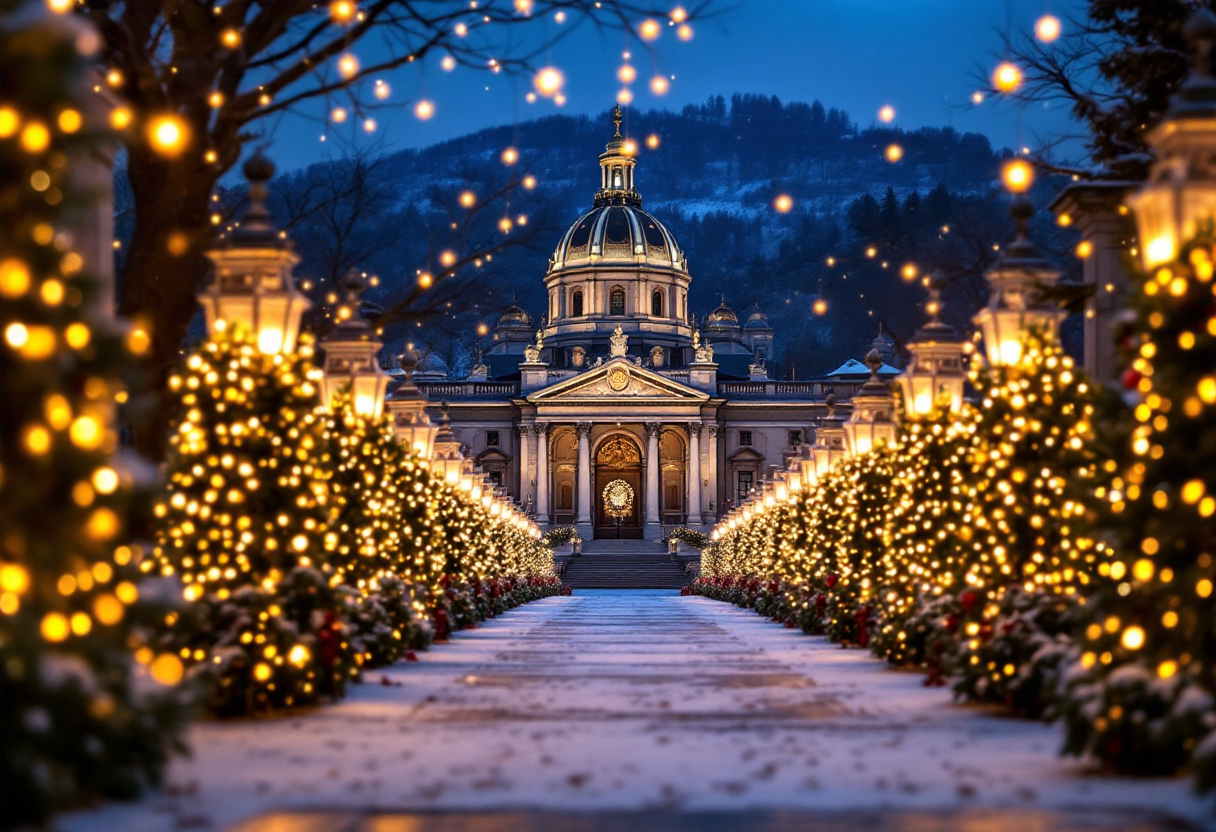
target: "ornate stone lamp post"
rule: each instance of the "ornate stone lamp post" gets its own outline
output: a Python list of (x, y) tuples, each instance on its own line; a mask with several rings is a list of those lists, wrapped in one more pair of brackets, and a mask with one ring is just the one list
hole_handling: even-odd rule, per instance
[(344, 303), (339, 309), (340, 322), (323, 342), (325, 352), (323, 390), (325, 402), (330, 405), (341, 392), (348, 391), (353, 409), (357, 414), (378, 421), (383, 413), (388, 376), (381, 368), (377, 357), (382, 345), (375, 331), (360, 313), (360, 296), (365, 286), (365, 280), (353, 269), (340, 280), (340, 287), (345, 293)]
[(1031, 333), (1054, 340), (1061, 314), (1055, 303), (1043, 297), (1043, 290), (1057, 282), (1061, 273), (1046, 260), (1028, 236), (1028, 222), (1033, 213), (1033, 206), (1023, 194), (1015, 198), (1010, 213), (1017, 223), (1017, 237), (1006, 249), (1001, 259), (988, 270), (986, 277), (990, 290), (988, 303), (977, 312), (973, 319), (983, 335), (987, 359), (993, 367), (1015, 366), (1021, 362), (1026, 338)]
[(883, 445), (891, 445), (894, 441), (896, 432), (894, 399), (887, 384), (879, 379), (878, 372), (883, 363), (882, 358), (877, 350), (872, 350), (865, 356), (865, 362), (871, 372), (870, 378), (852, 399), (853, 411), (850, 418), (844, 426), (849, 454), (856, 456), (863, 455)]
[(254, 337), (259, 351), (265, 354), (289, 354), (295, 351), (303, 314), (312, 304), (296, 286), (290, 272), (299, 261), (288, 238), (272, 224), (270, 212), (266, 207), (267, 183), (274, 175), (274, 164), (259, 151), (244, 164), (244, 174), (249, 183), (249, 206), (236, 229), (205, 254), (213, 263), (213, 280), (199, 295), (209, 331), (215, 332), (218, 321), (245, 327)]
[(840, 419), (835, 416), (836, 398), (834, 392), (827, 395), (828, 416), (815, 431), (815, 443), (804, 449), (800, 463), (804, 485), (808, 487), (826, 477), (831, 471), (835, 464), (848, 455), (846, 447), (846, 436)]
[(460, 485), (465, 463), (461, 449), (461, 444), (452, 433), (450, 427), (447, 402), (442, 402), (441, 407), (442, 414), (438, 430), (434, 439), (431, 457), (431, 470), (434, 475), (453, 487)]
[(907, 345), (911, 358), (908, 367), (898, 380), (903, 393), (905, 415), (912, 419), (929, 416), (943, 406), (956, 413), (961, 407), (966, 376), (962, 364), (965, 344), (962, 335), (939, 319), (941, 307), (940, 296), (942, 280), (936, 276), (931, 276), (926, 280), (931, 295), (927, 308), (932, 320), (916, 332)]
[(1135, 213), (1141, 258), (1146, 269), (1150, 270), (1177, 259), (1186, 241), (1193, 237), (1205, 222), (1211, 222), (1216, 214), (1216, 168), (1212, 161), (1212, 150), (1216, 145), (1216, 78), (1212, 77), (1211, 50), (1216, 38), (1216, 17), (1208, 9), (1200, 9), (1190, 18), (1182, 32), (1195, 51), (1194, 70), (1180, 88), (1164, 118), (1147, 136), (1156, 158), (1147, 181), (1141, 189), (1126, 200)]
[(414, 369), (417, 365), (417, 358), (412, 349), (408, 346), (399, 360), (399, 365), (405, 373), (405, 378), (387, 400), (386, 404), (392, 419), (392, 426), (395, 438), (408, 449), (417, 459), (429, 461), (438, 429), (431, 421), (426, 412), (427, 400), (414, 384), (412, 377)]

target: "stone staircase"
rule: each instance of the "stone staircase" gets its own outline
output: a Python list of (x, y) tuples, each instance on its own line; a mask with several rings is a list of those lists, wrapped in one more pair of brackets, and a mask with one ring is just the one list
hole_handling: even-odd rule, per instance
[(684, 571), (685, 560), (671, 561), (664, 545), (655, 541), (627, 540), (593, 540), (584, 543), (582, 556), (569, 559), (562, 580), (573, 589), (678, 589), (691, 581)]

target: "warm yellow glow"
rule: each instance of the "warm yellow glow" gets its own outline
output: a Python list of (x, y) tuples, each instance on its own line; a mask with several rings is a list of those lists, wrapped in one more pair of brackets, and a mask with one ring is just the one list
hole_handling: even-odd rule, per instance
[(42, 619), (40, 628), (43, 638), (50, 642), (56, 643), (65, 640), (69, 634), (70, 630), (68, 619), (60, 613), (49, 613)]
[(21, 143), (24, 150), (31, 153), (38, 153), (48, 149), (50, 142), (50, 131), (40, 122), (35, 121), (28, 123), (21, 132)]
[(618, 104), (625, 105), (632, 103), (634, 97), (632, 91), (628, 88), (623, 88), (618, 93), (616, 99)]
[(185, 148), (188, 142), (188, 131), (185, 122), (175, 114), (164, 114), (154, 117), (148, 122), (147, 135), (151, 147), (160, 154), (171, 157), (179, 155)]
[(1036, 21), (1035, 28), (1035, 35), (1041, 41), (1048, 43), (1055, 41), (1061, 35), (1061, 21), (1056, 17), (1049, 14), (1045, 14)]
[(1018, 364), (1021, 360), (1023, 349), (1021, 341), (1013, 338), (1001, 340), (999, 347), (999, 354), (1001, 359), (1001, 363), (1006, 366), (1013, 366)]
[(459, 204), (466, 209), (471, 208), (476, 204), (476, 197), (474, 193), (466, 190), (459, 195)]
[(660, 144), (660, 137), (656, 134), (650, 134), (646, 140), (647, 147), (652, 150), (658, 148)]
[(786, 194), (780, 194), (774, 201), (773, 205), (775, 210), (780, 213), (787, 213), (791, 211), (794, 205), (794, 201), (792, 197)]
[(670, 90), (670, 82), (665, 76), (657, 75), (650, 80), (650, 89), (653, 94), (657, 96), (665, 95)]
[(23, 566), (9, 563), (0, 565), (0, 590), (19, 595), (24, 593), (29, 588), (29, 574)]
[(83, 120), (79, 111), (72, 109), (66, 109), (61, 111), (58, 117), (58, 125), (61, 131), (67, 134), (71, 134), (79, 131), (83, 124)]
[(824, 299), (820, 298), (813, 303), (812, 308), (815, 315), (822, 315), (826, 313), (828, 309), (828, 304)]
[(1007, 93), (1015, 90), (1022, 84), (1022, 71), (1012, 62), (1005, 61), (997, 66), (992, 76), (993, 85), (996, 89)]
[(888, 162), (895, 163), (899, 162), (904, 156), (903, 148), (898, 144), (893, 143), (886, 148), (884, 154)]
[(350, 80), (359, 72), (360, 64), (358, 57), (351, 53), (345, 53), (339, 59), (337, 65), (339, 73), (344, 80)]
[(1032, 166), (1024, 160), (1017, 159), (1007, 163), (1002, 170), (1002, 179), (1007, 189), (1014, 193), (1025, 193), (1033, 183), (1034, 176)]
[(1124, 630), (1121, 638), (1121, 642), (1124, 647), (1130, 650), (1137, 650), (1141, 648), (1145, 641), (1145, 633), (1143, 629), (1137, 626), (1131, 626)]
[(330, 5), (330, 10), (331, 18), (335, 23), (344, 24), (348, 23), (355, 17), (357, 10), (356, 3), (351, 0), (335, 0)]
[(515, 164), (519, 159), (519, 153), (517, 149), (513, 147), (508, 147), (502, 152), (501, 157), (503, 164), (510, 166)]
[(692, 26), (688, 24), (682, 24), (677, 27), (677, 37), (681, 40), (686, 42), (691, 40), (694, 36), (694, 31)]
[(9, 138), (15, 134), (19, 128), (20, 124), (20, 117), (16, 110), (8, 106), (0, 106), (0, 139), (5, 139)]
[(662, 28), (660, 23), (654, 19), (647, 19), (641, 23), (638, 29), (638, 34), (641, 39), (645, 41), (655, 41), (661, 34)]
[(28, 267), (24, 261), (16, 258), (6, 258), (0, 261), (0, 296), (15, 298), (22, 296), (29, 290), (31, 283), (31, 277)]
[(414, 111), (416, 118), (423, 121), (428, 120), (434, 116), (435, 112), (435, 108), (434, 103), (426, 99), (420, 99), (415, 106)]
[(878, 115), (879, 120), (885, 123), (890, 123), (895, 119), (896, 113), (895, 108), (888, 104), (880, 108)]
[(63, 14), (71, 11), (75, 6), (77, 0), (47, 0), (47, 5), (50, 10), (57, 14)]
[(282, 351), (284, 343), (284, 333), (282, 329), (274, 326), (263, 326), (257, 334), (257, 340), (258, 348), (261, 353), (269, 355), (278, 353)]
[(557, 69), (551, 66), (543, 68), (537, 72), (533, 82), (537, 92), (546, 97), (552, 97), (561, 91), (564, 85), (564, 75)]
[(624, 64), (617, 70), (617, 77), (620, 82), (624, 84), (629, 84), (636, 80), (637, 74), (636, 70), (631, 64)]
[(1144, 247), (1145, 259), (1151, 266), (1171, 262), (1176, 257), (1176, 250), (1174, 240), (1168, 236), (1161, 236), (1149, 241)]

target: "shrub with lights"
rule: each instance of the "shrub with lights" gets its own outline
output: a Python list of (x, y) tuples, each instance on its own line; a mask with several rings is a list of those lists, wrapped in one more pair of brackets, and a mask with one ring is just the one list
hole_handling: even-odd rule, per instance
[(1123, 379), (1133, 410), (1120, 469), (1105, 495), (1111, 523), (1116, 530), (1113, 559), (1102, 567), (1097, 592), (1083, 608), (1077, 659), (1067, 673), (1063, 708), (1067, 734), (1066, 752), (1088, 755), (1121, 772), (1165, 775), (1189, 766), (1204, 791), (1216, 787), (1216, 527), (1216, 371), (1216, 279), (1215, 197), (1203, 166), (1216, 140), (1212, 130), (1216, 84), (1210, 73), (1210, 52), (1216, 37), (1216, 21), (1208, 10), (1198, 11), (1185, 30), (1196, 47), (1196, 70), (1181, 87), (1164, 121), (1148, 137), (1157, 159), (1146, 185), (1128, 201), (1136, 213), (1142, 269), (1134, 273), (1134, 320), (1124, 343), (1130, 362)]
[[(37, 2), (0, 0), (0, 155), (0, 395), (4, 403), (0, 439), (0, 828), (41, 826), (51, 812), (102, 797), (134, 797), (147, 785), (159, 783), (169, 755), (177, 750), (184, 711), (179, 699), (180, 659), (152, 651), (148, 641), (164, 610), (151, 603), (138, 569), (139, 549), (124, 544), (126, 507), (132, 483), (117, 452), (114, 405), (124, 397), (122, 373), (131, 356), (116, 325), (103, 313), (110, 289), (99, 273), (100, 263), (86, 261), (81, 253), (108, 248), (108, 240), (97, 241), (92, 186), (109, 175), (94, 159), (107, 139), (89, 108), (88, 50), (91, 35), (68, 22), (42, 20)], [(145, 346), (142, 333), (131, 334), (131, 351)]]
[(182, 404), (174, 426), (165, 492), (155, 509), (160, 522), (154, 560), (144, 565), (181, 581), (188, 607), (173, 617), (163, 641), (187, 661), (191, 674), (208, 679), (212, 708), (221, 713), (237, 713), (309, 703), (341, 695), (355, 668), (355, 656), (346, 631), (339, 529), (331, 524), (335, 511), (324, 414), (317, 405), (320, 374), (310, 359), (311, 345), (301, 342), (298, 352), (264, 354), (243, 327), (217, 324), (216, 331), (169, 381)]

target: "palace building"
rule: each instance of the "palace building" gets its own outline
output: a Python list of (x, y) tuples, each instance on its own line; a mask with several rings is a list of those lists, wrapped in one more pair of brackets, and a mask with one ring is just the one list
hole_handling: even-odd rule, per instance
[[(774, 333), (758, 305), (742, 321), (723, 301), (695, 328), (688, 258), (666, 226), (644, 210), (635, 182), (636, 161), (626, 150), (618, 108), (614, 114), (616, 131), (599, 158), (600, 186), (590, 211), (579, 217), (557, 243), (544, 278), (548, 298), (545, 322), (539, 329), (528, 312), (513, 304), (498, 320), (491, 343), (468, 379), (448, 379), (445, 368), (420, 366), (413, 379), (432, 404), (445, 403), (452, 433), (475, 463), (544, 526), (574, 524), (584, 539), (618, 535), (610, 493), (631, 498), (616, 509), (621, 537), (657, 539), (675, 526), (705, 527), (758, 488), (773, 466), (785, 467), (813, 437), (813, 426), (829, 415), (829, 394), (841, 401), (840, 414), (848, 412), (847, 400), (869, 374), (855, 361), (823, 380), (777, 381), (767, 378), (765, 364), (773, 349)], [(885, 365), (883, 375), (899, 372)]]

